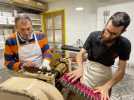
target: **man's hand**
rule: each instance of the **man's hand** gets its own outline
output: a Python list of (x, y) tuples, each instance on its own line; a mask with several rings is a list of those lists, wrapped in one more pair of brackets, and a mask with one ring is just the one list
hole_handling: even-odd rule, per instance
[(43, 69), (41, 68), (45, 69), (46, 68), (49, 72), (51, 70), (50, 63), (50, 61), (46, 59), (44, 59), (42, 65), (41, 67), (40, 65), (40, 69)]
[(21, 66), (21, 70), (22, 69), (25, 71), (32, 73), (37, 73), (39, 71), (39, 67), (35, 62), (29, 61), (22, 64), (24, 65)]
[(101, 93), (101, 100), (110, 100), (109, 93), (110, 88), (109, 87), (106, 83), (105, 85), (97, 87), (95, 89), (94, 93), (98, 93), (97, 92)]
[(83, 73), (83, 69), (81, 68), (79, 68), (67, 74), (68, 77), (69, 75), (69, 79), (73, 81), (70, 81), (73, 83), (74, 82), (78, 79), (81, 78), (81, 77)]
[(76, 81), (77, 79), (81, 78), (81, 77), (83, 73), (83, 58), (82, 60), (84, 53), (85, 55), (86, 51), (84, 48), (82, 48), (79, 53), (78, 53), (76, 58), (78, 59), (76, 59), (78, 64), (78, 69), (75, 70), (67, 74), (68, 77), (69, 75), (69, 79), (70, 79), (72, 83)]
[(31, 61), (26, 61), (28, 62), (23, 63), (21, 67), (21, 68), (28, 67), (37, 67), (37, 64)]

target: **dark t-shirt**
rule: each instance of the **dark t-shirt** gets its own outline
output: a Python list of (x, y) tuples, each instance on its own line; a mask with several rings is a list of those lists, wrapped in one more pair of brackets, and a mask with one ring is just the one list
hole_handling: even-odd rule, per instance
[(126, 38), (122, 36), (119, 37), (114, 43), (115, 44), (111, 44), (113, 45), (109, 47), (104, 44), (101, 40), (101, 31), (94, 31), (96, 32), (92, 32), (89, 36), (84, 44), (83, 48), (87, 51), (88, 55), (88, 58), (89, 60), (98, 62), (107, 66), (109, 66), (113, 65), (116, 57), (119, 57), (119, 59), (124, 60), (128, 60), (130, 55), (131, 49), (131, 45), (130, 41)]

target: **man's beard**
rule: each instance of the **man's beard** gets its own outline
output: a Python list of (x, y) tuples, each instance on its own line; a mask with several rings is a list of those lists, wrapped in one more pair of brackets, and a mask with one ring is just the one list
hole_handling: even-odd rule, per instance
[(103, 36), (103, 34), (101, 34), (101, 41), (106, 44), (109, 44), (114, 42), (120, 37), (118, 37), (111, 39), (105, 39)]
[(31, 36), (31, 34), (27, 35), (22, 35), (20, 32), (21, 37), (25, 40), (30, 40)]
[(102, 42), (105, 43), (111, 43), (117, 39), (106, 39), (108, 40), (101, 38)]

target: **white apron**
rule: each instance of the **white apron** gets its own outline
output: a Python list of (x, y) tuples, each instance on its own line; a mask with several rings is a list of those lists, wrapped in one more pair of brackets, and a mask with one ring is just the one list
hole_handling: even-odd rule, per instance
[(28, 61), (31, 61), (37, 64), (36, 66), (39, 67), (41, 66), (43, 58), (42, 59), (42, 54), (40, 46), (39, 46), (37, 38), (35, 34), (34, 33), (35, 41), (36, 42), (23, 45), (20, 45), (17, 35), (16, 33), (17, 44), (18, 46), (18, 53), (20, 62), (24, 63)]
[(109, 67), (99, 63), (91, 61), (87, 61), (83, 67), (84, 69), (83, 75), (81, 81), (81, 83), (85, 84), (87, 86), (92, 88), (103, 85), (109, 80), (112, 78), (112, 71), (110, 65)]

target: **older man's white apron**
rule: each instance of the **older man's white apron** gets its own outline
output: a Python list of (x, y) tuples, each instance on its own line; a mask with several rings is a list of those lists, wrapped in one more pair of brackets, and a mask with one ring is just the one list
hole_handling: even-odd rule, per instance
[(35, 41), (36, 42), (29, 43), (24, 45), (20, 45), (17, 35), (16, 36), (18, 48), (18, 53), (20, 62), (24, 63), (28, 61), (32, 61), (32, 62), (36, 63), (36, 66), (39, 67), (41, 66), (43, 58), (42, 59), (42, 54), (40, 46), (39, 46), (37, 38), (35, 34), (34, 33)]

